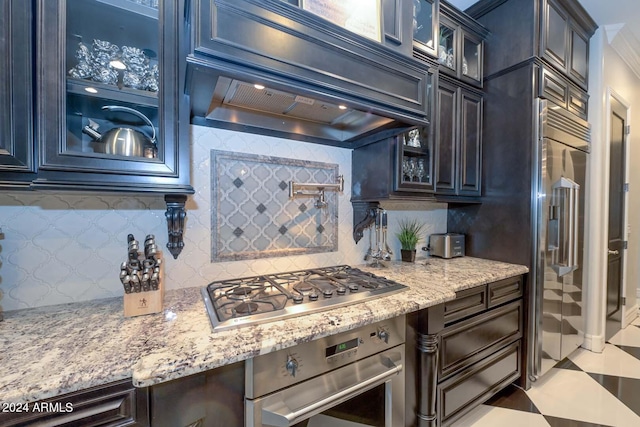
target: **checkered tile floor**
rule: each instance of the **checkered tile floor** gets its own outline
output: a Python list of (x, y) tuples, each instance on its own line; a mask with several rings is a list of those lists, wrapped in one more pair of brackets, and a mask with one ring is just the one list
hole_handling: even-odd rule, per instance
[(453, 427), (513, 427), (517, 426), (542, 427), (640, 427), (640, 319), (636, 319), (632, 324), (614, 336), (606, 345), (603, 353), (594, 353), (580, 349), (558, 364), (527, 391), (511, 386), (455, 423)]

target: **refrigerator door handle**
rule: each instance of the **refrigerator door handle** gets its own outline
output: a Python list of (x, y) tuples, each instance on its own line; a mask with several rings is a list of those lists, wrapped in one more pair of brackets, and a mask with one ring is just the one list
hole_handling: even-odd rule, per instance
[(574, 271), (578, 268), (578, 219), (579, 195), (580, 185), (568, 178), (563, 177), (552, 185), (553, 195), (549, 215), (549, 245), (548, 250), (552, 252), (552, 267), (560, 277)]

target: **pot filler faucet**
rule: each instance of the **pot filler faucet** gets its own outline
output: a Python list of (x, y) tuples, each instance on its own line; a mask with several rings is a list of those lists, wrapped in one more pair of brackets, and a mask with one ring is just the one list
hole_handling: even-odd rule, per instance
[(297, 183), (293, 181), (289, 181), (289, 199), (294, 199), (300, 197), (315, 197), (317, 198), (313, 206), (319, 209), (326, 207), (327, 203), (325, 197), (325, 191), (329, 190), (332, 191), (343, 192), (344, 188), (344, 180), (343, 175), (339, 175), (337, 179), (337, 183), (330, 184), (314, 183)]

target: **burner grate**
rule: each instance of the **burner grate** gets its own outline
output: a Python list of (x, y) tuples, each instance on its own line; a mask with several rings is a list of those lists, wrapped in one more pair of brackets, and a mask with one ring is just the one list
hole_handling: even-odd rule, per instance
[(265, 322), (319, 311), (376, 298), (406, 289), (405, 285), (344, 265), (338, 266), (227, 280), (213, 282), (203, 289), (205, 304), (215, 330)]

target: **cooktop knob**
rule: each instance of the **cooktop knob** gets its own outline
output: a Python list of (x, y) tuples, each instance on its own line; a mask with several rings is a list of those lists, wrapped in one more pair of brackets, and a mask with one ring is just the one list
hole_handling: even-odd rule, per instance
[(331, 298), (333, 295), (333, 290), (327, 289), (322, 291), (323, 295), (326, 298)]
[(360, 287), (356, 284), (349, 284), (349, 288), (350, 292), (356, 292), (359, 288)]
[(298, 294), (294, 294), (292, 299), (295, 304), (299, 304), (303, 302), (303, 296)]
[(317, 301), (319, 297), (319, 295), (317, 293), (313, 292), (309, 294), (309, 297), (310, 301)]
[(285, 367), (287, 371), (291, 376), (295, 377), (298, 367), (298, 362), (293, 357), (289, 355), (286, 362)]
[(338, 288), (336, 292), (337, 292), (338, 295), (345, 295), (346, 293), (346, 289), (345, 287), (341, 287), (339, 288)]

